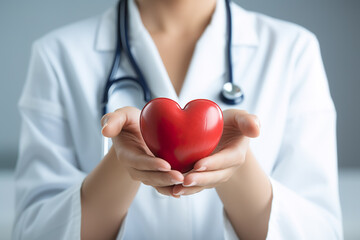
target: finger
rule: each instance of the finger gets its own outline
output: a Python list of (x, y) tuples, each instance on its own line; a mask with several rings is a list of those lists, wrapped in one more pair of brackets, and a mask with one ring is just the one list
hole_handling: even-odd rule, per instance
[(129, 147), (125, 148), (121, 147), (116, 149), (117, 159), (118, 157), (119, 161), (123, 161), (124, 163), (127, 167), (136, 169), (140, 171), (160, 171), (167, 172), (171, 170), (171, 166), (168, 162), (163, 159), (155, 157), (152, 155), (147, 154), (147, 153), (144, 149), (140, 148), (133, 148)]
[(168, 172), (150, 171), (141, 171), (134, 169), (129, 169), (129, 173), (131, 177), (135, 180), (140, 181), (146, 185), (148, 185), (156, 187), (160, 187), (169, 186), (182, 183), (184, 179), (183, 175), (179, 172), (174, 170)]
[(127, 161), (126, 162), (127, 166), (128, 166), (137, 170), (142, 171), (160, 171), (167, 172), (171, 170), (171, 168), (170, 164), (166, 161), (160, 158), (155, 157), (145, 154), (137, 155), (133, 154), (136, 156), (126, 157), (126, 159), (131, 159)]
[(248, 140), (246, 138), (241, 146), (235, 145), (232, 147), (224, 149), (214, 154), (204, 158), (196, 162), (193, 168), (196, 171), (213, 171), (218, 170), (225, 169), (237, 166), (241, 166), (242, 164), (245, 160), (246, 152), (248, 145)]
[(193, 187), (184, 187), (181, 185), (176, 185), (175, 187), (174, 185), (172, 192), (173, 190), (172, 195), (180, 197), (182, 195), (191, 195), (199, 192), (205, 189), (204, 187), (195, 186)]
[[(180, 198), (180, 196), (179, 195), (175, 195), (173, 194), (173, 190), (174, 186), (168, 186), (164, 187), (155, 187), (155, 188), (159, 193), (167, 196), (171, 196), (176, 198)], [(182, 186), (180, 185), (175, 185), (178, 186)]]
[(246, 111), (234, 109), (230, 109), (223, 112), (224, 120), (224, 126), (230, 125), (240, 130), (243, 135), (254, 138), (255, 137), (257, 137), (260, 133), (260, 122), (257, 116), (247, 113)]
[(189, 174), (184, 178), (183, 185), (185, 187), (195, 187), (193, 186), (202, 187), (208, 187), (206, 188), (214, 187), (219, 184), (222, 183), (227, 182), (233, 174), (236, 169), (234, 166), (233, 168), (229, 168), (216, 171), (196, 172)]
[(132, 107), (125, 107), (119, 109), (114, 112), (105, 114), (101, 120), (101, 122), (103, 127), (102, 130), (102, 134), (106, 137), (112, 138), (118, 135), (124, 127), (129, 126), (138, 126), (139, 124), (140, 110), (136, 108)]

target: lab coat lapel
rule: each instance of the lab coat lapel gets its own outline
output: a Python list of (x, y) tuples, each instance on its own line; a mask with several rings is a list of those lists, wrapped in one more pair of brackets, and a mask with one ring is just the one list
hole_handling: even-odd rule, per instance
[(142, 22), (140, 14), (134, 0), (129, 0), (129, 37), (131, 46), (131, 50), (135, 58), (147, 81), (147, 83), (151, 91), (153, 98), (160, 97), (166, 97), (174, 100), (178, 102), (178, 97), (168, 76), (167, 72), (157, 48), (150, 35), (144, 26)]
[[(232, 16), (232, 48), (236, 47), (251, 48), (257, 47), (259, 43), (258, 29), (256, 17), (253, 13), (249, 12), (238, 6), (236, 8), (234, 7), (231, 8)], [(236, 3), (231, 3), (234, 4)]]
[(213, 86), (214, 81), (224, 81), (224, 75), (226, 68), (226, 24), (225, 5), (223, 0), (218, 0), (216, 7), (209, 25), (207, 27), (197, 43), (193, 55), (180, 95), (180, 99), (183, 104), (185, 104), (190, 101), (197, 98), (203, 98), (207, 96), (206, 92)]
[[(129, 14), (129, 40), (131, 48), (131, 51), (136, 61), (145, 77), (153, 98), (160, 97), (166, 97), (174, 100), (178, 102), (178, 97), (174, 89), (155, 45), (151, 37), (143, 25), (136, 5), (133, 0), (129, 0), (128, 8)], [(102, 52), (115, 51), (117, 38), (116, 35), (116, 30), (117, 10), (115, 6), (104, 13), (101, 18), (95, 42), (95, 50)]]
[[(215, 85), (216, 87), (229, 80), (227, 71), (228, 67), (226, 50), (227, 44), (227, 35), (226, 8), (224, 0), (218, 0), (215, 12), (209, 25), (197, 43), (194, 53), (180, 96), (180, 100), (185, 103), (193, 99), (207, 96), (206, 92)], [(258, 36), (256, 30), (256, 21), (253, 16), (241, 8), (237, 8), (231, 7), (232, 15), (232, 58), (233, 68), (237, 68), (240, 66), (245, 66), (250, 60), (253, 55), (254, 51), (242, 51), (246, 49), (255, 49), (258, 44)], [(244, 74), (248, 70), (244, 69), (234, 69), (234, 73), (241, 73), (234, 76), (234, 82), (238, 82), (239, 76)], [(242, 64), (238, 65), (240, 59)], [(219, 89), (219, 94), (222, 89)]]
[(116, 7), (111, 7), (113, 8), (108, 9), (101, 17), (97, 31), (94, 46), (96, 51), (103, 52), (115, 51), (116, 45), (117, 36), (116, 35), (116, 26), (117, 14)]

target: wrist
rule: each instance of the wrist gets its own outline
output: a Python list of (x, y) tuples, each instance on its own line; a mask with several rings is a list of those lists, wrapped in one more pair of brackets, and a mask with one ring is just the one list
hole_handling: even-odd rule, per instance
[(248, 194), (253, 192), (253, 186), (261, 186), (262, 192), (270, 193), (271, 196), (272, 189), (270, 181), (268, 177), (259, 164), (256, 159), (250, 148), (246, 154), (245, 159), (242, 165), (238, 167), (228, 181), (218, 185), (215, 189), (220, 193), (224, 192), (229, 193), (235, 190), (238, 191), (242, 191)]
[(246, 156), (246, 160), (242, 166), (238, 168), (231, 178), (225, 183), (217, 187), (216, 190), (223, 203), (225, 211), (235, 231), (239, 237), (245, 239), (250, 238), (261, 239), (265, 239), (268, 229), (268, 222), (270, 217), (272, 198), (272, 189), (270, 181), (268, 177), (262, 169), (255, 158), (249, 150)]
[[(98, 165), (85, 179), (83, 183), (81, 191), (82, 195), (82, 201), (87, 201), (93, 204), (104, 204), (104, 199), (108, 199), (109, 203), (107, 204), (114, 206), (118, 199), (124, 199), (128, 194), (130, 202), (135, 195), (140, 185), (140, 183), (132, 179), (129, 174), (123, 163), (118, 159), (117, 159), (114, 147), (111, 147), (107, 155), (105, 155)], [(108, 198), (103, 196), (109, 196), (111, 195), (114, 197)]]
[(240, 183), (244, 183), (245, 179), (243, 179), (245, 176), (245, 174), (247, 167), (250, 163), (249, 161), (253, 161), (254, 159), (251, 154), (251, 150), (249, 149), (246, 154), (244, 159), (240, 165), (235, 169), (232, 175), (227, 181), (216, 186), (216, 190), (227, 189), (232, 189), (238, 185)]

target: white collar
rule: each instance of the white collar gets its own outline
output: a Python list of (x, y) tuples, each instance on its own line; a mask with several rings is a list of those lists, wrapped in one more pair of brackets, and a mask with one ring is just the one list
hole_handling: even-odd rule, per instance
[[(233, 35), (232, 46), (258, 46), (258, 35), (256, 31), (256, 24), (254, 15), (238, 6), (232, 6), (233, 30)], [(95, 44), (95, 50), (100, 51), (114, 51), (116, 46), (116, 31), (117, 11), (117, 7), (112, 7), (105, 12), (101, 17), (96, 35)], [(219, 11), (219, 18), (218, 25), (219, 27), (222, 23), (225, 27), (225, 10)], [(131, 4), (132, 0), (129, 3), (129, 9), (136, 4)], [(223, 0), (218, 0), (218, 2), (224, 2)], [(214, 14), (214, 19), (216, 19), (215, 16), (216, 10)], [(211, 21), (215, 24), (215, 20)], [(134, 28), (137, 29), (140, 27), (139, 26)], [(130, 22), (131, 26), (134, 25)], [(132, 28), (131, 31), (135, 31)], [(238, 23), (240, 24), (233, 24)]]
[[(129, 40), (131, 47), (131, 51), (141, 70), (146, 77), (149, 88), (154, 97), (166, 97), (174, 100), (183, 105), (192, 99), (197, 98), (216, 81), (220, 80), (227, 69), (225, 54), (226, 40), (226, 17), (225, 2), (222, 0), (218, 0), (216, 8), (210, 23), (198, 41), (195, 48), (179, 97), (177, 95), (170, 80), (157, 48), (149, 33), (143, 25), (139, 11), (134, 0), (129, 0)], [(257, 46), (258, 40), (254, 25), (254, 18), (245, 11), (240, 8), (232, 6), (233, 16), (233, 21), (240, 22), (244, 24), (233, 24), (233, 47), (252, 47)], [(116, 37), (116, 9), (112, 9), (103, 15), (97, 36), (96, 49), (100, 51), (112, 51), (115, 49)]]

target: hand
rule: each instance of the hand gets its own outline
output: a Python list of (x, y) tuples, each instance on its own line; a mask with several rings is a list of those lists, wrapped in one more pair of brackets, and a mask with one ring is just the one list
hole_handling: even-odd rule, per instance
[(254, 115), (249, 114), (245, 111), (231, 109), (223, 112), (224, 120), (224, 130), (220, 141), (213, 154), (196, 162), (192, 171), (185, 175), (184, 181), (182, 185), (177, 185), (173, 187), (173, 195), (188, 195), (196, 193), (203, 190), (203, 189), (216, 187), (216, 186), (229, 180), (239, 167), (241, 167), (245, 161), (245, 157), (249, 147), (249, 138), (253, 138), (258, 136), (260, 132), (260, 126), (258, 118)]
[(112, 138), (113, 144), (117, 158), (116, 160), (121, 161), (131, 177), (135, 181), (139, 181), (147, 185), (153, 186), (159, 192), (166, 195), (172, 195), (175, 197), (179, 197), (173, 195), (171, 190), (174, 184), (182, 184), (184, 177), (179, 171), (171, 170), (170, 164), (164, 160), (156, 157), (153, 155), (146, 145), (142, 137), (139, 124), (140, 110), (132, 107), (125, 107), (117, 110), (115, 112), (106, 114), (102, 119), (102, 123), (103, 127), (102, 132), (104, 136)]

